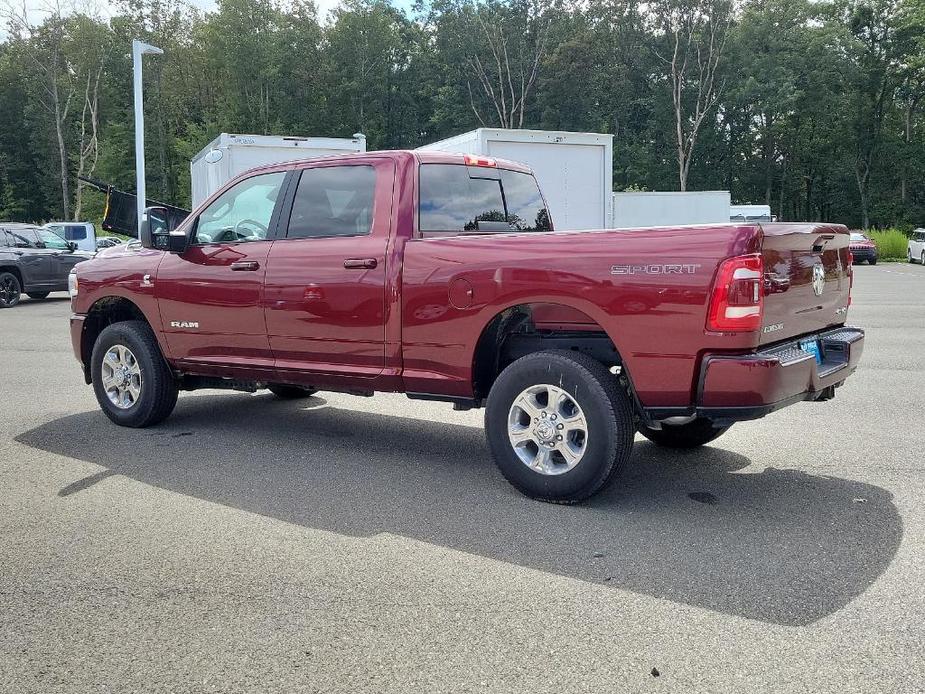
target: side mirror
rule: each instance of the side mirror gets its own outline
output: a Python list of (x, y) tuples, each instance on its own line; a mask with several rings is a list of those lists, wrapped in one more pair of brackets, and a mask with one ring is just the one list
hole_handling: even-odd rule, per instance
[(138, 239), (143, 247), (166, 251), (174, 253), (181, 253), (186, 250), (187, 239), (185, 234), (171, 233), (169, 226), (169, 218), (167, 209), (162, 207), (148, 207), (144, 211), (139, 232)]
[(78, 248), (78, 246), (76, 242), (67, 242), (68, 247), (70, 252), (75, 252)]

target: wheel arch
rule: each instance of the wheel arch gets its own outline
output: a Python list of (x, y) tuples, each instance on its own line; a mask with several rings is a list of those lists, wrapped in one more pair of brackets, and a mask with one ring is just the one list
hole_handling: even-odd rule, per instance
[(122, 296), (111, 295), (96, 300), (90, 307), (83, 322), (83, 328), (81, 336), (81, 360), (83, 367), (86, 384), (92, 383), (90, 363), (94, 346), (99, 335), (107, 326), (121, 322), (134, 320), (141, 321), (147, 324), (155, 335), (163, 354), (164, 346), (161, 336), (150, 319), (145, 314), (143, 310), (132, 300)]
[(472, 390), (477, 401), (484, 399), (498, 375), (512, 361), (529, 353), (551, 349), (570, 350), (590, 355), (608, 367), (619, 367), (619, 373), (626, 376), (627, 384), (632, 387), (620, 347), (603, 325), (594, 311), (567, 299), (544, 298), (510, 303), (494, 312), (484, 322), (472, 353)]
[(15, 276), (16, 276), (20, 284), (21, 289), (24, 293), (26, 291), (26, 287), (24, 281), (22, 273), (19, 267), (14, 264), (0, 264), (0, 272), (9, 272)]

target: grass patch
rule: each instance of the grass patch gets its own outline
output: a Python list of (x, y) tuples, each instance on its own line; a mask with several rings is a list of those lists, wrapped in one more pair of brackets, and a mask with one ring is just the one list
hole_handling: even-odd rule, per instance
[(887, 229), (878, 231), (870, 230), (867, 234), (877, 247), (880, 260), (905, 260), (907, 256), (907, 247), (908, 239), (905, 233), (897, 229)]

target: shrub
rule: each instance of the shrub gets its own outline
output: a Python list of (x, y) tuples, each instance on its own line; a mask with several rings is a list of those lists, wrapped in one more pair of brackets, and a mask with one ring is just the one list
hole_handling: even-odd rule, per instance
[(893, 228), (879, 231), (872, 230), (866, 233), (875, 244), (878, 250), (878, 254), (881, 259), (905, 259), (907, 254), (907, 236), (900, 230)]

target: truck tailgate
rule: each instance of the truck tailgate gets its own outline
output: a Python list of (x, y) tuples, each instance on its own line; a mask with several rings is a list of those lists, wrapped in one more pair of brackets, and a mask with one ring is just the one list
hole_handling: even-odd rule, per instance
[(843, 225), (807, 223), (762, 223), (763, 236), (762, 247), (765, 292), (763, 320), (760, 343), (767, 344), (845, 323), (851, 280), (851, 269), (849, 263), (849, 232)]

